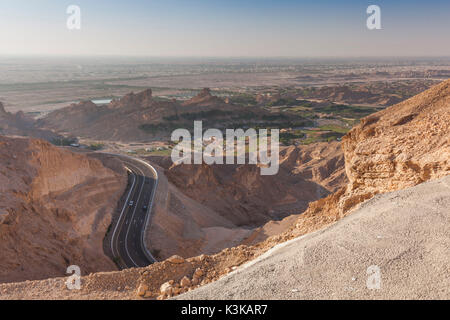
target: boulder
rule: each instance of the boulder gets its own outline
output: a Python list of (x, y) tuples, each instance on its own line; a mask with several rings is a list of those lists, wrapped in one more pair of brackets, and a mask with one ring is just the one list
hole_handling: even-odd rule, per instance
[(202, 277), (204, 273), (203, 273), (202, 269), (198, 268), (197, 268), (194, 273), (194, 277), (198, 278)]
[(171, 257), (167, 260), (171, 263), (174, 264), (181, 264), (185, 262), (185, 259), (177, 255), (175, 255)]
[(148, 289), (148, 286), (145, 284), (140, 284), (140, 285), (137, 290), (137, 295), (142, 297), (143, 296), (145, 295)]
[(171, 283), (169, 282), (165, 282), (167, 283), (162, 284), (160, 288), (160, 291), (161, 295), (167, 295), (167, 296), (172, 294), (174, 289)]
[(187, 277), (186, 276), (184, 277), (183, 278), (180, 283), (182, 288), (183, 287), (185, 288), (190, 286), (191, 284), (191, 280)]

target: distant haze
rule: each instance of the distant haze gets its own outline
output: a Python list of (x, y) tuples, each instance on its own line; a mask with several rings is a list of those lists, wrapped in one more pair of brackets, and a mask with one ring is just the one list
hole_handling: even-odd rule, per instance
[[(49, 0), (32, 1), (26, 0), (0, 2), (0, 55), (91, 55), (199, 57), (203, 56), (226, 57), (330, 57), (357, 56), (450, 56), (450, 1), (435, 0), (423, 1), (346, 1), (238, 0), (158, 0), (152, 1), (136, 0), (122, 1), (100, 0), (55, 1)], [(381, 7), (382, 30), (368, 30), (366, 26), (367, 8), (371, 3)], [(66, 12), (68, 5), (77, 4), (81, 9), (81, 30), (68, 30), (66, 23), (69, 16)]]

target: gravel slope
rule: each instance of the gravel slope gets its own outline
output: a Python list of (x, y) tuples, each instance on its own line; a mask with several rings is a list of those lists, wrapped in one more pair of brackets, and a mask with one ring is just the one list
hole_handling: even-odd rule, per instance
[[(437, 299), (450, 299), (450, 175), (439, 180), (424, 183), (408, 189), (380, 195), (365, 203), (353, 213), (330, 227), (280, 245), (253, 261), (218, 281), (177, 297), (179, 299)], [(381, 273), (381, 286), (379, 290), (368, 289), (366, 283), (368, 278), (367, 269), (373, 265), (379, 266)]]

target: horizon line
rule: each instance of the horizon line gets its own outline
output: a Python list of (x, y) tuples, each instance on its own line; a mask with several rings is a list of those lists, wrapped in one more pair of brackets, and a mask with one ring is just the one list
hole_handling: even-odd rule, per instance
[(0, 57), (15, 58), (43, 58), (47, 57), (52, 58), (125, 58), (138, 58), (147, 59), (156, 58), (179, 59), (384, 59), (389, 58), (393, 59), (404, 58), (434, 58), (432, 59), (441, 58), (450, 58), (450, 55), (377, 55), (379, 56), (371, 55), (350, 55), (346, 56), (342, 55), (326, 55), (304, 56), (291, 56), (287, 55), (275, 56), (246, 56), (240, 55), (218, 56), (185, 55), (137, 55), (115, 54), (47, 54), (49, 53), (41, 54), (20, 54), (0, 53)]

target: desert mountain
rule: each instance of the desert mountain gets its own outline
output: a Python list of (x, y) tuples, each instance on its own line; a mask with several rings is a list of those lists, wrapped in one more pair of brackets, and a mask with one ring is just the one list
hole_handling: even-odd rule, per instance
[(106, 105), (96, 105), (89, 101), (82, 102), (54, 111), (37, 123), (42, 128), (49, 129), (59, 132), (69, 133), (81, 137), (110, 141), (149, 141), (155, 139), (167, 139), (174, 128), (182, 127), (191, 128), (195, 119), (209, 118), (213, 117), (220, 122), (232, 119), (241, 119), (243, 114), (249, 117), (249, 113), (260, 117), (268, 112), (257, 109), (250, 111), (244, 107), (227, 104), (220, 98), (212, 96), (209, 89), (202, 90), (196, 97), (184, 102), (172, 100), (168, 101), (154, 98), (150, 89), (135, 94), (131, 93)]
[(154, 206), (154, 213), (148, 239), (148, 245), (156, 250), (159, 256), (166, 258), (176, 254), (186, 257), (195, 256), (202, 253), (211, 254), (239, 244), (251, 235), (254, 229), (272, 220), (278, 221), (265, 232), (265, 239), (279, 228), (278, 223), (286, 225), (287, 221), (277, 222), (294, 213), (301, 213), (307, 208), (309, 203), (324, 197), (342, 187), (347, 183), (345, 175), (343, 153), (338, 142), (286, 148), (282, 151), (280, 162), (280, 172), (275, 176), (261, 176), (259, 168), (253, 165), (173, 165), (171, 158), (153, 157), (148, 159), (158, 168), (159, 182)]
[(343, 147), (345, 154), (347, 175), (350, 181), (346, 195), (341, 201), (341, 211), (344, 212), (363, 199), (369, 198), (376, 194), (410, 187), (431, 179), (436, 179), (450, 174), (450, 79), (416, 96), (401, 103), (372, 115), (362, 120), (361, 124), (352, 129), (343, 140)]
[[(210, 293), (216, 294), (218, 298), (268, 298), (278, 295), (297, 298), (435, 298), (448, 299), (448, 224), (450, 211), (448, 210), (449, 184), (450, 79), (406, 101), (363, 119), (343, 140), (345, 163), (349, 184), (323, 199), (313, 202), (288, 230), (257, 244), (226, 249), (217, 254), (186, 259), (169, 259), (144, 268), (92, 275), (84, 278), (85, 288), (79, 292), (69, 292), (63, 289), (63, 279), (4, 285), (0, 286), (3, 297), (32, 297), (36, 292), (48, 291), (48, 298), (100, 298), (131, 299), (140, 296), (163, 299), (212, 282), (238, 268), (236, 273), (216, 285), (191, 292), (189, 297), (213, 297)], [(377, 292), (362, 291), (370, 265), (378, 265), (381, 269), (385, 289)], [(305, 237), (293, 241), (274, 251), (267, 251), (275, 246), (308, 233)], [(290, 288), (295, 279), (300, 287)], [(239, 267), (251, 260), (252, 264), (244, 268)], [(222, 296), (223, 292), (229, 292), (232, 296)], [(265, 253), (261, 260), (253, 260)]]
[(43, 130), (36, 127), (35, 122), (32, 118), (28, 117), (22, 112), (18, 112), (14, 114), (6, 111), (4, 106), (0, 101), (0, 134), (9, 135), (23, 136), (27, 136), (44, 139), (49, 141), (58, 136), (58, 135), (48, 130)]
[(204, 88), (198, 95), (194, 97), (189, 100), (182, 103), (183, 108), (184, 107), (197, 106), (202, 106), (204, 107), (211, 106), (215, 105), (224, 107), (225, 101), (217, 97), (212, 95), (210, 89), (208, 88)]
[(0, 136), (0, 282), (6, 282), (48, 278), (57, 275), (64, 275), (67, 267), (73, 264), (78, 265), (86, 272), (116, 269), (113, 263), (103, 253), (103, 239), (111, 220), (111, 215), (126, 185), (126, 174), (120, 174), (106, 167), (98, 160), (55, 147), (44, 141), (24, 138), (8, 138)]

